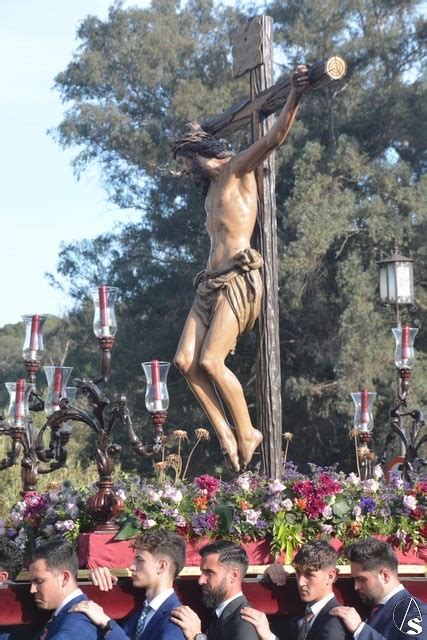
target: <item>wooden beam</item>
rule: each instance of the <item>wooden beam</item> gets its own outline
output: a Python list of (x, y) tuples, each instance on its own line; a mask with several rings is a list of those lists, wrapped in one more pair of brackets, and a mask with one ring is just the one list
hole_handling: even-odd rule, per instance
[[(255, 98), (246, 100), (203, 122), (202, 127), (211, 134), (220, 137), (225, 136), (250, 125), (252, 113), (257, 111), (264, 118), (274, 113), (283, 107), (289, 93), (291, 85), (291, 78), (287, 76), (281, 78), (276, 84), (263, 90)], [(332, 56), (325, 61), (318, 62), (310, 66), (309, 76), (311, 85), (308, 92), (317, 90), (343, 77), (346, 72), (346, 62), (338, 56)]]

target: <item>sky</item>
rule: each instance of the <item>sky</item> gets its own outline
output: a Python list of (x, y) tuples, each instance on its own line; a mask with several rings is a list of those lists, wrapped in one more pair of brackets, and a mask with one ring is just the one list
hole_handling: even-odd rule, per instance
[[(23, 314), (48, 314), (63, 315), (72, 305), (71, 299), (49, 285), (44, 273), (55, 273), (61, 243), (93, 237), (112, 228), (115, 223), (137, 220), (138, 214), (134, 211), (123, 211), (107, 201), (95, 167), (84, 173), (78, 182), (70, 164), (78, 150), (63, 150), (46, 131), (60, 124), (66, 107), (53, 87), (55, 76), (65, 69), (79, 43), (76, 37), (77, 26), (90, 13), (106, 19), (111, 0), (0, 0), (0, 103), (1, 107), (0, 130), (1, 149), (0, 156), (0, 212), (1, 238), (0, 261), (2, 271), (0, 305), (0, 328), (6, 324), (20, 322)], [(132, 0), (123, 6), (147, 6), (149, 0)]]

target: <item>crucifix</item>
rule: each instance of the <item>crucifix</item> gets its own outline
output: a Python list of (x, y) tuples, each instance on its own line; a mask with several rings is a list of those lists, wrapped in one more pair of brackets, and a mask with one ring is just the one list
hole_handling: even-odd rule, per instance
[[(296, 115), (300, 98), (305, 90), (319, 87), (345, 74), (345, 62), (336, 57), (309, 67), (301, 66), (291, 79), (282, 80), (272, 87), (272, 19), (266, 16), (254, 18), (235, 34), (233, 48), (234, 77), (250, 72), (250, 99), (203, 123), (201, 127), (194, 122), (174, 144), (173, 152), (183, 173), (205, 186), (206, 200), (207, 228), (211, 241), (211, 251), (206, 269), (197, 276), (195, 282), (196, 295), (179, 343), (175, 361), (214, 427), (223, 450), (235, 471), (245, 469), (256, 448), (262, 443), (264, 472), (274, 479), (281, 476), (282, 429), (278, 311), (277, 241), (275, 207), (274, 151), (286, 138)], [(252, 425), (242, 387), (224, 361), (229, 352), (233, 352), (237, 337), (252, 328), (258, 316), (257, 333), (257, 400), (258, 420), (256, 428)], [(247, 150), (233, 156), (217, 139), (251, 122), (253, 143)], [(225, 403), (236, 431), (234, 435), (224, 410)], [(256, 250), (250, 243), (257, 219)], [(275, 123), (268, 117), (283, 106)]]

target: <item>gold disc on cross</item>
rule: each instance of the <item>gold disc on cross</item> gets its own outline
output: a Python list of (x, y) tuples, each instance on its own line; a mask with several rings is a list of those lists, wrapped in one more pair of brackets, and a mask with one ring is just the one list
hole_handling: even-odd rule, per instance
[(346, 63), (344, 59), (338, 56), (332, 56), (327, 60), (326, 67), (326, 74), (333, 80), (338, 80), (342, 78), (346, 73), (347, 67)]

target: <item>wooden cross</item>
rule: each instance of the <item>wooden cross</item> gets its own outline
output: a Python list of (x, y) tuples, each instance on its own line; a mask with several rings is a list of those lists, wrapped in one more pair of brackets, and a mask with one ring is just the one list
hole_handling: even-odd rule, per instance
[[(257, 425), (264, 437), (262, 447), (264, 472), (273, 479), (282, 476), (282, 416), (279, 327), (277, 241), (276, 203), (275, 194), (275, 166), (274, 153), (256, 171), (258, 191), (258, 226), (254, 243), (264, 259), (262, 308), (257, 325)], [(283, 107), (291, 87), (291, 78), (281, 79), (272, 87), (272, 42), (273, 20), (267, 16), (256, 16), (235, 33), (233, 44), (233, 76), (237, 77), (250, 72), (250, 98), (203, 123), (202, 127), (214, 136), (221, 137), (251, 124), (253, 142), (268, 133), (272, 125), (272, 114)], [(341, 79), (347, 70), (342, 58), (335, 56), (324, 62), (313, 64), (309, 69), (310, 90), (324, 86), (333, 80)]]

